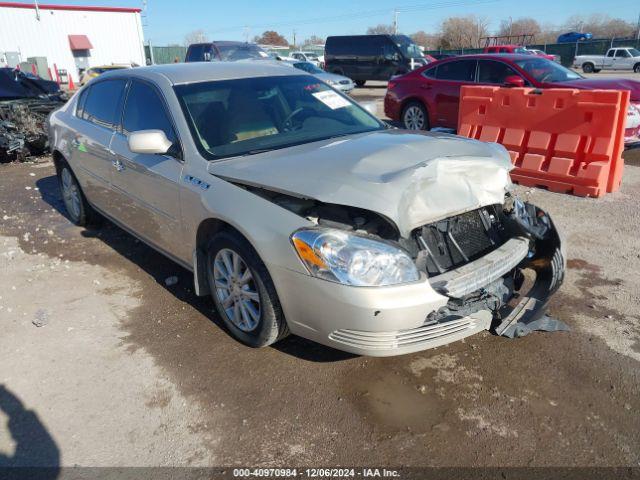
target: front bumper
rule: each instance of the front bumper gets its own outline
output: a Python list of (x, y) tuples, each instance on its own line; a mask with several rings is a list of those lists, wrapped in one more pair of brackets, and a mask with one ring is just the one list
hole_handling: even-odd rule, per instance
[(466, 275), (469, 282), (483, 275), (488, 283), (514, 271), (515, 267), (530, 268), (536, 272), (535, 282), (528, 292), (521, 293), (521, 301), (515, 306), (506, 305), (497, 313), (487, 307), (455, 310), (450, 310), (450, 294), (460, 287), (453, 278), (423, 278), (420, 282), (390, 287), (353, 287), (322, 280), (311, 276), (273, 266), (269, 266), (288, 325), (292, 333), (331, 347), (360, 355), (375, 356), (391, 356), (421, 351), (450, 343), (491, 328), (504, 330), (518, 322), (528, 323), (542, 316), (549, 298), (559, 287), (563, 280), (565, 264), (559, 236), (554, 228), (545, 240), (531, 240), (537, 253), (532, 256), (521, 249), (522, 237), (511, 239), (511, 250), (519, 252), (514, 256), (509, 256), (509, 252), (496, 250), (491, 266), (491, 254), (477, 260), (477, 272), (460, 268), (460, 275)]

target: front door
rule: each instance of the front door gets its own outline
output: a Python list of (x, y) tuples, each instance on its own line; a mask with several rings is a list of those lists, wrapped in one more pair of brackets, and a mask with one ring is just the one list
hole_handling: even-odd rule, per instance
[[(175, 256), (179, 256), (183, 239), (180, 209), (179, 187), (183, 165), (178, 138), (164, 102), (156, 88), (150, 84), (139, 80), (132, 80), (127, 96), (122, 117), (122, 126), (114, 135), (111, 148), (115, 155), (117, 164), (112, 177), (113, 188), (122, 210), (119, 215), (125, 225), (149, 242)], [(128, 146), (128, 135), (132, 132), (152, 129), (162, 130), (173, 145), (165, 155), (132, 153)]]

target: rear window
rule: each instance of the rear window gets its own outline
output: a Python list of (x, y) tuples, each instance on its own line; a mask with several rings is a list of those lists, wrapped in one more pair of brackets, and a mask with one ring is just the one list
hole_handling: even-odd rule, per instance
[(126, 82), (124, 79), (114, 79), (100, 82), (92, 85), (87, 93), (87, 97), (82, 114), (83, 118), (99, 125), (111, 128), (119, 122), (118, 114), (121, 109), (122, 99)]
[(458, 61), (452, 61), (438, 65), (437, 74), (437, 79), (442, 80), (446, 80), (466, 82), (472, 82), (475, 80), (476, 60), (460, 60)]

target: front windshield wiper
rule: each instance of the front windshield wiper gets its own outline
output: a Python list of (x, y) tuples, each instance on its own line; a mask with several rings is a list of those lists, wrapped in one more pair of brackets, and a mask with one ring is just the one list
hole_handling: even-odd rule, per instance
[(245, 152), (238, 156), (247, 156), (272, 151), (280, 147), (271, 147), (269, 148), (259, 148), (250, 150)]

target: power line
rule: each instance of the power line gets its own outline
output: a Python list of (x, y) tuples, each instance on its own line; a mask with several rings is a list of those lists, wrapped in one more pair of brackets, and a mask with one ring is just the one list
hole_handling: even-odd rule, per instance
[[(389, 9), (383, 9), (360, 12), (354, 12), (331, 16), (302, 19), (294, 21), (258, 24), (248, 26), (253, 29), (281, 28), (285, 27), (353, 20), (354, 16), (360, 19), (386, 15), (389, 15)], [(430, 10), (460, 6), (469, 6), (482, 5), (504, 1), (505, 0), (478, 0), (474, 1), (460, 0), (447, 1), (425, 4), (407, 5), (394, 8), (394, 12), (399, 12), (403, 13), (424, 10)], [(237, 30), (248, 27), (245, 25), (241, 26), (229, 27), (213, 30), (209, 33), (219, 33)]]

